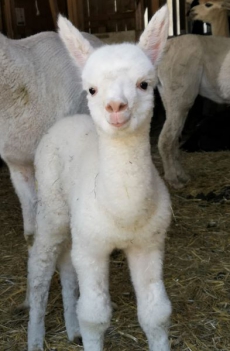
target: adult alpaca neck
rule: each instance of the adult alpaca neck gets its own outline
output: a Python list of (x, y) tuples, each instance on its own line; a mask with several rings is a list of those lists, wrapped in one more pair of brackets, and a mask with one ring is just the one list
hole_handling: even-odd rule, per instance
[(125, 225), (133, 225), (133, 219), (141, 218), (141, 223), (146, 222), (152, 213), (157, 194), (154, 194), (155, 191), (153, 174), (154, 170), (151, 157), (149, 138), (149, 125), (143, 127), (131, 135), (123, 134), (123, 137), (120, 133), (116, 136), (111, 137), (102, 132), (99, 137), (99, 170), (96, 181), (96, 197), (103, 207), (113, 216)]
[(213, 18), (212, 27), (212, 33), (214, 36), (218, 36), (229, 37), (229, 29), (227, 12), (226, 11), (222, 11), (214, 20)]

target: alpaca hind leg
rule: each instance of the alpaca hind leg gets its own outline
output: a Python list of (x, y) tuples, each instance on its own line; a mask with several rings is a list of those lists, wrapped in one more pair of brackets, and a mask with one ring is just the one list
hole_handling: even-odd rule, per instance
[(55, 216), (51, 219), (53, 212), (47, 212), (42, 214), (42, 211), (38, 211), (40, 219), (38, 219), (37, 230), (35, 237), (35, 241), (31, 249), (28, 265), (28, 276), (30, 292), (30, 308), (28, 330), (28, 351), (39, 351), (43, 350), (43, 340), (45, 333), (45, 328), (44, 323), (45, 313), (48, 297), (50, 282), (55, 269), (56, 263), (64, 245), (64, 241), (68, 238), (67, 229), (60, 226), (60, 224), (57, 217), (55, 222)]
[(138, 316), (139, 322), (148, 339), (150, 351), (170, 351), (168, 339), (168, 332), (169, 320), (171, 312), (171, 305), (166, 293), (162, 277), (162, 268), (163, 254), (161, 250), (153, 249), (155, 250), (147, 249), (132, 249), (127, 251), (127, 255), (132, 279), (136, 293), (138, 308)]
[(158, 85), (158, 89), (160, 93), (166, 113), (166, 120), (165, 122), (159, 138), (158, 145), (159, 150), (163, 163), (165, 178), (170, 185), (175, 188), (181, 188), (188, 182), (190, 178), (185, 172), (180, 161), (179, 138), (183, 129), (188, 113), (194, 102), (199, 92), (199, 88), (201, 77), (200, 67), (195, 62), (191, 64), (189, 71), (185, 69), (183, 80), (187, 83), (182, 85), (181, 74), (177, 75), (178, 72), (174, 71), (168, 76), (165, 70), (161, 72), (161, 79), (163, 83)]
[(10, 171), (11, 179), (13, 183), (16, 192), (19, 198), (21, 205), (23, 217), (24, 233), (25, 238), (29, 246), (31, 246), (33, 242), (33, 238), (35, 227), (36, 206), (37, 200), (34, 171), (34, 166), (30, 164), (28, 165), (20, 165), (9, 163), (8, 164)]
[(60, 276), (62, 287), (62, 292), (64, 308), (64, 312), (65, 322), (67, 333), (69, 340), (77, 343), (81, 343), (81, 337), (79, 324), (76, 310), (77, 302), (79, 295), (77, 277), (76, 272), (72, 264), (70, 253), (70, 244), (60, 256), (57, 264), (60, 272)]
[[(24, 166), (11, 163), (8, 163), (12, 181), (16, 192), (19, 198), (21, 205), (23, 217), (24, 235), (27, 242), (28, 248), (28, 254), (30, 254), (30, 250), (34, 239), (35, 221), (37, 196), (35, 186), (34, 165), (24, 165)], [(24, 302), (18, 306), (17, 305), (16, 311), (23, 311), (29, 307), (29, 287), (27, 281), (27, 285), (26, 296)]]
[[(185, 120), (187, 116), (187, 112), (183, 114), (182, 112), (176, 111), (173, 115), (171, 114), (169, 119), (168, 117), (165, 122), (159, 138), (158, 146), (159, 150), (162, 160), (164, 168), (165, 175), (164, 176), (166, 180), (172, 187), (176, 188), (180, 188), (184, 186), (188, 182), (190, 178), (185, 172), (180, 162), (179, 138), (184, 125)], [(167, 117), (169, 113), (167, 110)]]

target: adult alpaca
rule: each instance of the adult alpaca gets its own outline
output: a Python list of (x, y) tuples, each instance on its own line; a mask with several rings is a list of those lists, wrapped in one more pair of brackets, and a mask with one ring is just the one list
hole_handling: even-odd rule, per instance
[[(37, 229), (29, 260), (30, 304), (30, 319), (28, 329), (28, 351), (43, 350), (44, 319), (50, 281), (57, 261), (60, 268), (67, 334), (71, 341), (81, 334), (85, 351), (102, 351), (104, 334), (109, 325), (111, 314), (111, 306), (108, 288), (108, 262), (110, 253), (116, 248), (123, 249), (128, 258), (132, 279), (137, 295), (139, 321), (148, 338), (150, 351), (169, 351), (167, 332), (171, 307), (163, 285), (162, 269), (165, 235), (171, 216), (169, 195), (152, 162), (149, 138), (149, 133), (153, 104), (153, 90), (157, 81), (155, 67), (160, 61), (167, 38), (168, 28), (168, 13), (166, 6), (157, 12), (140, 38), (139, 45), (125, 43), (118, 45), (105, 46), (95, 51), (70, 22), (60, 16), (59, 21), (60, 35), (75, 62), (82, 71), (83, 88), (88, 92), (88, 102), (91, 116), (81, 115), (65, 119), (55, 124), (43, 138), (37, 150), (35, 161), (38, 187)], [(77, 283), (75, 272), (77, 273), (80, 291), (76, 315)], [(71, 261), (70, 256), (69, 230), (72, 238)]]
[(221, 37), (193, 35), (188, 34), (168, 40), (162, 60), (158, 68), (158, 89), (162, 98), (166, 113), (166, 120), (160, 135), (158, 143), (159, 151), (161, 155), (164, 167), (165, 178), (172, 187), (177, 188), (181, 188), (188, 182), (190, 178), (185, 172), (180, 162), (179, 143), (179, 138), (183, 128), (188, 112), (192, 106), (198, 94), (220, 104), (226, 104), (230, 103), (230, 87), (229, 83), (230, 79), (229, 71), (230, 65), (230, 39)]
[[(68, 115), (88, 112), (85, 95), (82, 89), (80, 75), (76, 69), (57, 33), (51, 32), (43, 32), (25, 39), (15, 40), (8, 39), (0, 33), (0, 155), (9, 167), (11, 178), (22, 207), (24, 230), (24, 235), (29, 245), (32, 243), (35, 224), (36, 195), (34, 173), (34, 157), (36, 148), (43, 134), (58, 120)], [(90, 40), (93, 46), (97, 47), (103, 44), (97, 38), (85, 32), (84, 36)]]

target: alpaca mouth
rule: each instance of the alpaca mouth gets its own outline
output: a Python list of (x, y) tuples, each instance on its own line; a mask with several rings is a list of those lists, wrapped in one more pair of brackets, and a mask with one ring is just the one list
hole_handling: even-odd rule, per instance
[(120, 128), (128, 124), (129, 121), (131, 116), (126, 111), (126, 114), (124, 114), (120, 112), (115, 112), (111, 113), (108, 120), (107, 120), (109, 124), (117, 128)]
[(127, 124), (129, 120), (127, 120), (123, 122), (118, 123), (120, 122), (116, 123), (111, 123), (111, 125), (117, 128), (119, 128)]

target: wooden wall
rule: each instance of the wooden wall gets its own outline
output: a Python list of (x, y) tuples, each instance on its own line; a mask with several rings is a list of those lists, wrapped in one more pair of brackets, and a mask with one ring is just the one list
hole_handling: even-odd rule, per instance
[[(55, 30), (54, 20), (53, 19), (49, 2), (49, 0), (37, 0), (37, 8), (35, 4), (35, 0), (0, 0), (3, 17), (3, 27), (1, 31), (8, 36), (12, 38), (21, 38), (29, 36), (37, 33), (43, 31), (51, 31)], [(25, 19), (25, 24), (17, 24), (16, 12), (15, 9), (22, 9), (24, 13)], [(67, 7), (66, 0), (57, 0), (58, 8), (60, 12), (67, 16)]]
[[(0, 30), (12, 38), (21, 38), (38, 33), (38, 32), (56, 29), (56, 18), (59, 11), (70, 19), (75, 26), (84, 31), (94, 33), (122, 32), (123, 31), (135, 31), (138, 35), (144, 28), (144, 13), (147, 6), (149, 11), (149, 19), (165, 0), (36, 0), (0, 0), (1, 7), (3, 14), (3, 23), (0, 22)], [(22, 11), (25, 18), (25, 23), (18, 23), (18, 12)]]
[(89, 0), (87, 1), (83, 1), (84, 25), (84, 30), (88, 31), (92, 33), (113, 32), (131, 30), (135, 30), (135, 0)]

